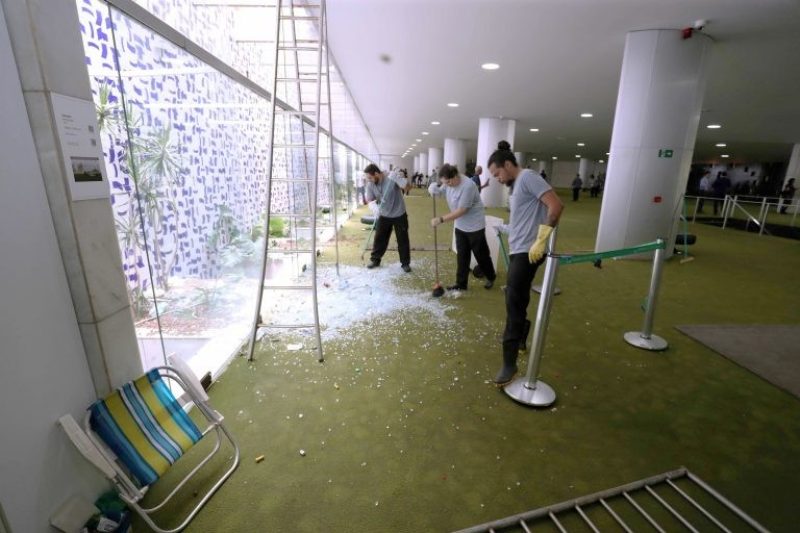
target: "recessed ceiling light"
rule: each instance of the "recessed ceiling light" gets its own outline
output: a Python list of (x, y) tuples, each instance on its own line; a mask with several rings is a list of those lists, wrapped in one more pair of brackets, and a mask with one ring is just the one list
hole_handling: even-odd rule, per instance
[(417, 142), (421, 142), (421, 139), (418, 138), (414, 140)]
[(611, 154), (608, 152), (606, 152), (607, 157), (609, 155)]
[(431, 124), (434, 125), (438, 125), (441, 123), (438, 121), (432, 121)]
[(721, 157), (724, 158), (729, 158), (729, 155), (727, 154), (721, 154)]
[(586, 144), (582, 142), (578, 142), (577, 145), (577, 146), (582, 147), (586, 146), (584, 145)]
[(580, 117), (581, 116), (583, 118), (592, 118), (594, 114), (586, 112), (585, 113), (581, 113)]
[(536, 162), (537, 160), (537, 158), (532, 158), (531, 160), (532, 162)]
[(719, 147), (725, 147), (727, 146), (726, 143), (718, 143), (714, 146)]
[(604, 160), (599, 160), (599, 163), (602, 163), (600, 164), (604, 163)]
[(552, 156), (553, 161), (554, 160), (555, 160), (559, 159), (555, 156)]
[(575, 157), (577, 158), (581, 158), (581, 155), (580, 154), (576, 154)]
[(539, 132), (539, 129), (537, 128), (530, 128), (529, 132)]
[(721, 127), (721, 125), (719, 124), (708, 124), (707, 127), (709, 129), (720, 129)]
[(416, 147), (417, 145), (416, 144), (412, 144), (411, 147)]
[(485, 63), (481, 65), (481, 68), (485, 70), (496, 70), (500, 68), (500, 65), (496, 63)]
[(456, 108), (460, 106), (458, 105), (460, 104), (453, 102), (447, 104), (448, 107)]
[(424, 131), (420, 133), (423, 135), (424, 137), (424, 135), (428, 135), (430, 133), (426, 131)]

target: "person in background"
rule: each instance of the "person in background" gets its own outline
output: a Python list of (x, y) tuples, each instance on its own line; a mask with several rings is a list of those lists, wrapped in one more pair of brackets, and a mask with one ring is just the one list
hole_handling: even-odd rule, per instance
[(359, 173), (355, 178), (356, 191), (357, 201), (361, 201), (361, 205), (366, 205), (367, 203), (365, 195), (365, 180), (364, 175)]
[(713, 182), (712, 187), (713, 194), (715, 198), (714, 203), (714, 214), (716, 215), (723, 201), (723, 199), (729, 192), (731, 185), (730, 179), (727, 177), (727, 173), (721, 171)]
[(481, 184), (481, 179), (480, 177), (483, 171), (482, 167), (480, 165), (476, 166), (473, 174), (470, 178), (471, 180), (477, 187), (479, 192), (481, 191), (489, 185), (489, 181), (488, 178), (485, 184)]
[(402, 269), (406, 272), (411, 272), (410, 261), (410, 246), (408, 232), (408, 219), (403, 194), (411, 185), (399, 171), (382, 172), (376, 164), (370, 164), (363, 170), (369, 182), (366, 187), (366, 198), (368, 202), (376, 201), (379, 208), (379, 214), (375, 229), (373, 248), (367, 268), (372, 269), (380, 266), (381, 260), (387, 249), (392, 230), (395, 232)]
[(787, 209), (792, 203), (793, 199), (796, 189), (794, 185), (795, 181), (795, 178), (790, 178), (786, 183), (781, 193), (781, 197), (783, 201), (780, 209), (780, 213), (784, 215), (787, 211)]
[(573, 201), (578, 201), (582, 184), (583, 184), (579, 174), (576, 174), (576, 176), (572, 182), (571, 186), (573, 194)]
[(706, 169), (703, 173), (699, 183), (699, 193), (700, 197), (698, 203), (698, 207), (697, 212), (702, 214), (705, 198), (713, 195), (713, 191), (710, 176), (710, 171)]
[(517, 372), (518, 349), (523, 342), (532, 282), (539, 265), (544, 261), (547, 242), (563, 211), (563, 204), (550, 185), (534, 172), (519, 167), (508, 142), (501, 140), (496, 151), (490, 156), (487, 166), (492, 176), (507, 187), (514, 185), (514, 193), (510, 199), (510, 219), (508, 224), (499, 227), (499, 231), (508, 234), (509, 252), (509, 263), (505, 296), (506, 310), (506, 321), (502, 341), (502, 365), (493, 382), (499, 386), (507, 384)]
[(431, 226), (435, 227), (445, 222), (454, 221), (457, 256), (456, 284), (447, 288), (450, 290), (467, 290), (471, 256), (473, 254), (487, 280), (484, 284), (484, 289), (491, 289), (496, 278), (496, 274), (485, 235), (485, 211), (478, 189), (472, 181), (460, 175), (456, 166), (444, 164), (439, 171), (439, 177), (444, 185), (433, 183), (429, 186), (429, 192), (432, 196), (444, 194), (450, 210), (448, 214), (431, 219)]
[(590, 191), (590, 197), (597, 197), (599, 189), (598, 185), (597, 180), (593, 174), (591, 174), (588, 180), (587, 185)]

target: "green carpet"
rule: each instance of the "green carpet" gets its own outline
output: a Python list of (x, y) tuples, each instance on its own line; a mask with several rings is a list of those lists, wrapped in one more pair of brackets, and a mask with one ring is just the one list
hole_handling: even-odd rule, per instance
[[(692, 263), (680, 264), (677, 258), (666, 263), (654, 330), (671, 344), (667, 352), (653, 353), (633, 348), (622, 340), (623, 332), (642, 328), (641, 302), (647, 291), (651, 264), (637, 261), (604, 261), (602, 270), (585, 263), (561, 268), (558, 283), (564, 293), (555, 298), (540, 375), (559, 394), (555, 406), (541, 411), (519, 406), (487, 382), (499, 367), (505, 273), (502, 266), (496, 287), (487, 292), (474, 282), (463, 298), (445, 302), (453, 307), (443, 325), (412, 309), (387, 317), (371, 317), (325, 345), (326, 363), (317, 363), (313, 351), (287, 352), (286, 342), (266, 343), (252, 364), (238, 357), (211, 390), (212, 402), (225, 415), (242, 448), (242, 465), (186, 530), (194, 532), (328, 531), (332, 532), (449, 531), (492, 520), (686, 466), (772, 531), (793, 531), (800, 519), (797, 497), (800, 469), (800, 401), (672, 329), (686, 323), (784, 324), (800, 317), (800, 242), (698, 225), (689, 228), (698, 238)], [(566, 206), (559, 232), (559, 250), (592, 250), (601, 200), (585, 198), (574, 204), (563, 191)], [(402, 275), (395, 252), (388, 252), (381, 268), (397, 269), (398, 283), (429, 292), (433, 279), (430, 252), (412, 253), (413, 274)], [(408, 200), (412, 245), (432, 246), (430, 201), (417, 190)], [(340, 245), (343, 263), (359, 266), (362, 240), (361, 209), (344, 228)], [(454, 279), (455, 255), (441, 254), (444, 285)], [(533, 316), (538, 299), (534, 293), (529, 314)], [(263, 454), (267, 458), (257, 465), (253, 458)], [(488, 213), (506, 217), (504, 209)]]

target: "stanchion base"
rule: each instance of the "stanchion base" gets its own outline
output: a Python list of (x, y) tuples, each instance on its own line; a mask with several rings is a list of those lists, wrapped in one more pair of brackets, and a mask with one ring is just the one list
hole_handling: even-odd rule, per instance
[(511, 398), (517, 402), (525, 405), (537, 407), (546, 407), (554, 403), (556, 399), (556, 393), (552, 388), (541, 380), (537, 380), (531, 384), (527, 377), (521, 377), (514, 380), (503, 388), (504, 392)]
[(662, 351), (667, 349), (668, 345), (666, 340), (656, 335), (652, 335), (648, 338), (642, 337), (642, 332), (628, 332), (624, 334), (624, 340), (634, 346), (643, 349), (653, 351)]
[[(532, 286), (532, 291), (538, 293), (536, 294), (541, 294), (542, 288), (541, 284), (537, 284)], [(555, 286), (553, 294), (558, 296), (562, 292), (560, 288), (556, 287)]]

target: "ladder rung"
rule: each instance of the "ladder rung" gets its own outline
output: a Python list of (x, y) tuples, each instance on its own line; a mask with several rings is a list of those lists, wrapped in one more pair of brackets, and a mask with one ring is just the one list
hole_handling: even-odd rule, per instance
[(319, 81), (320, 80), (315, 79), (305, 78), (277, 78), (276, 82), (293, 83), (308, 83), (312, 82), (315, 83)]
[(278, 254), (278, 253), (286, 255), (287, 254), (310, 254), (314, 253), (312, 250), (300, 249), (285, 250), (279, 249), (268, 249), (268, 254)]
[(276, 114), (295, 115), (312, 115), (310, 116), (316, 115), (316, 111), (309, 111), (289, 110), (276, 108)]
[(296, 179), (286, 178), (272, 178), (271, 181), (274, 182), (303, 182), (301, 183), (309, 182), (313, 182), (316, 180), (310, 179), (304, 179), (300, 178)]
[(299, 329), (314, 328), (318, 327), (314, 324), (268, 324), (260, 323), (256, 326), (259, 328), (283, 328), (288, 329), (297, 328)]
[(279, 46), (278, 49), (282, 51), (319, 51), (319, 47), (299, 46)]
[(296, 286), (286, 286), (268, 285), (264, 285), (263, 289), (266, 290), (270, 289), (279, 290), (309, 290), (314, 287), (310, 285)]
[(306, 218), (314, 216), (311, 213), (307, 214), (285, 213), (276, 213), (272, 212), (269, 217), (295, 218)]
[(314, 148), (318, 145), (312, 144), (275, 144), (274, 143), (273, 148)]
[(280, 15), (281, 20), (288, 20), (311, 21), (318, 21), (320, 17), (319, 16), (297, 15)]

